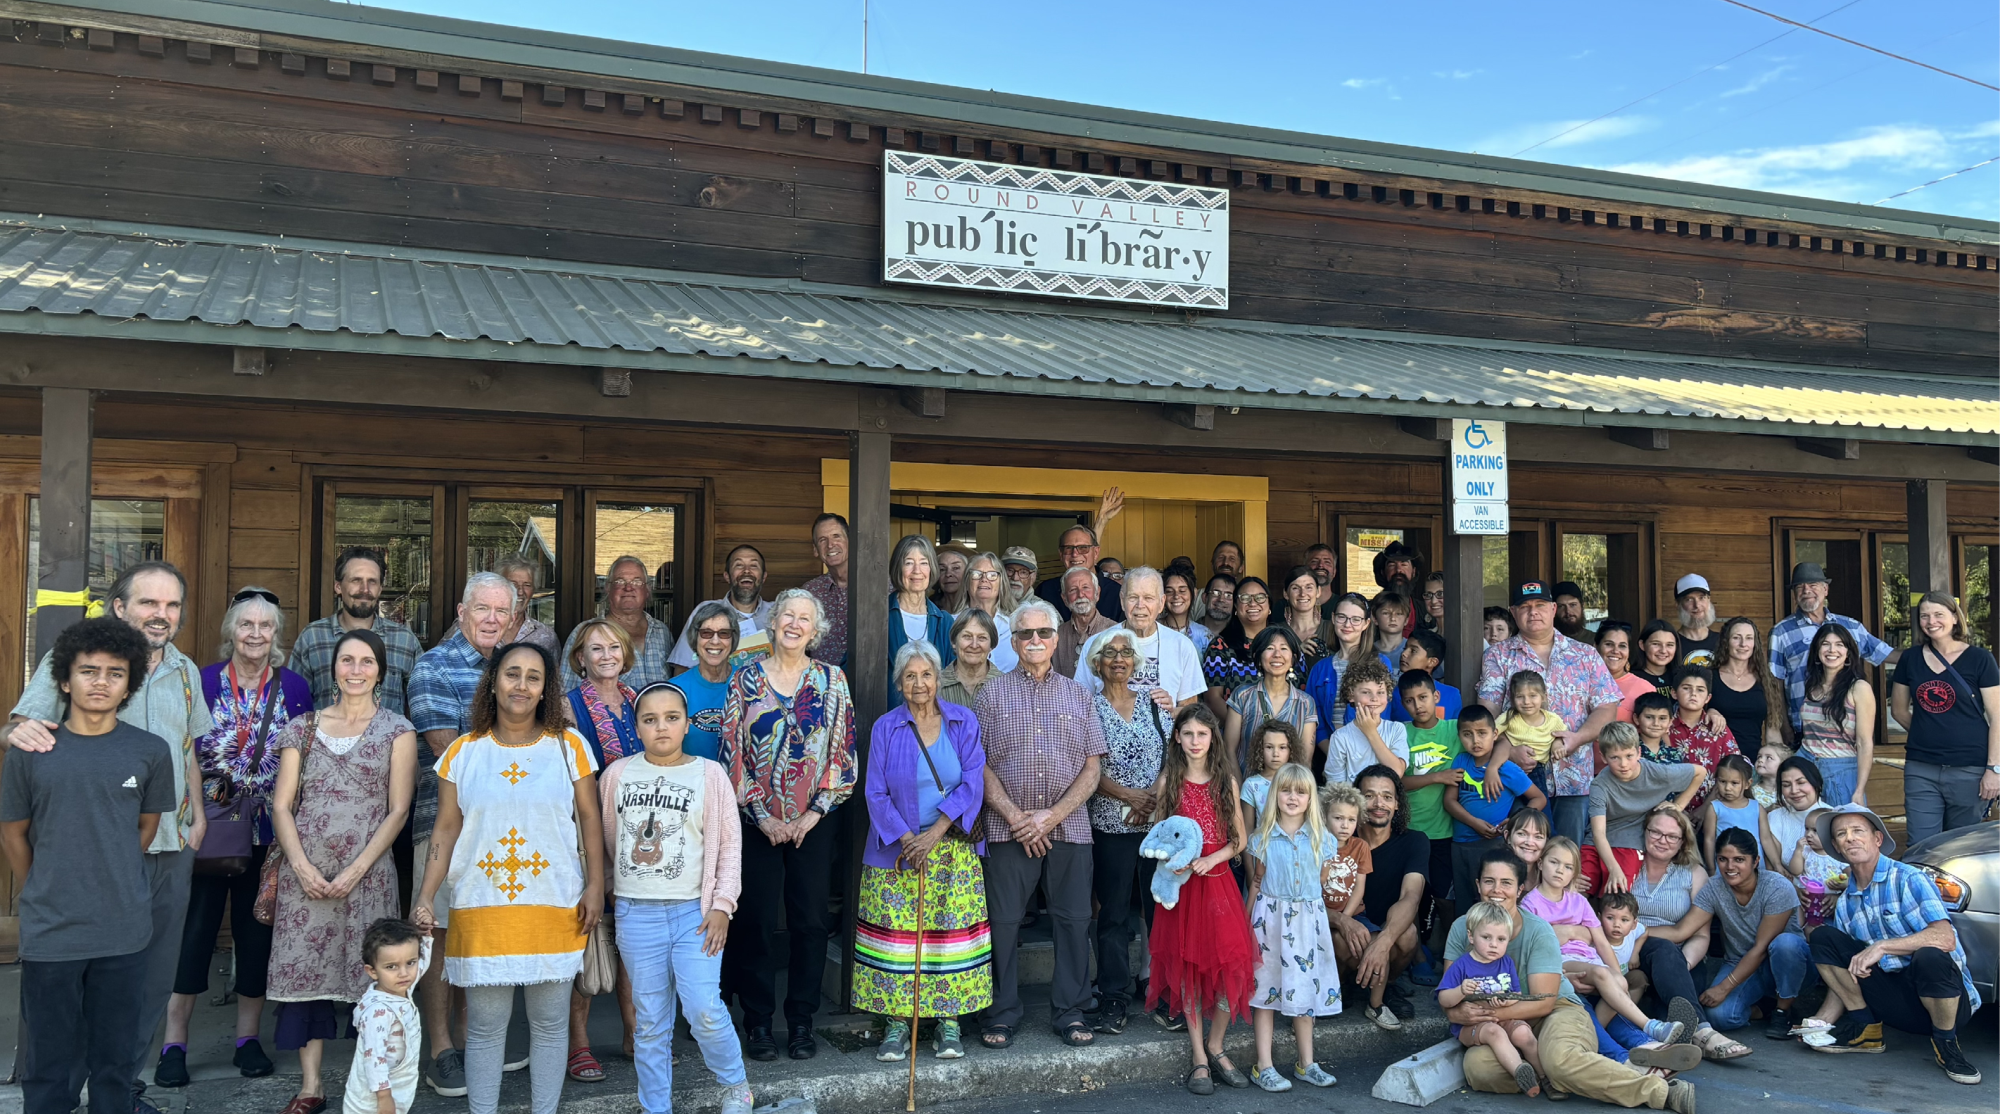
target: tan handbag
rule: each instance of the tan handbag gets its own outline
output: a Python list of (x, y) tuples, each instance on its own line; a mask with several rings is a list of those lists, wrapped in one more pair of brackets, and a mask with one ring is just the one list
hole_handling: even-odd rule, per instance
[(618, 962), (612, 918), (605, 916), (600, 919), (589, 935), (575, 986), (577, 992), (587, 997), (613, 992), (616, 985)]

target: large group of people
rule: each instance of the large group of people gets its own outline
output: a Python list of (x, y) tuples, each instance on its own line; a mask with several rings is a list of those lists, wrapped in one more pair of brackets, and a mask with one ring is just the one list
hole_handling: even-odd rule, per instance
[[(72, 625), (41, 661), (1, 735), (0, 839), (20, 878), (24, 1081), (30, 1110), (70, 1109), (87, 1078), (94, 1114), (150, 1110), (142, 1084), (186, 1086), (189, 1022), (228, 912), (237, 1003), (234, 1065), (247, 1078), (273, 1073), (265, 1032), (302, 1067), (287, 1114), (323, 1111), (325, 1043), (361, 1035), (343, 1109), (405, 1112), (418, 1082), (493, 1114), (503, 1072), (527, 1068), (536, 1114), (554, 1114), (565, 1084), (607, 1078), (587, 1030), (594, 997), (615, 995), (645, 1112), (670, 1110), (678, 1012), (736, 1114), (751, 1109), (749, 1060), (810, 1059), (849, 827), (858, 838), (852, 1001), (882, 1020), (878, 1060), (916, 1056), (923, 1021), (937, 1058), (1008, 1049), (1026, 1022), (1017, 952), (1022, 924), (1045, 915), (1055, 943), (1048, 1026), (1078, 1049), (1120, 1035), (1136, 1014), (1189, 1036), (1188, 1088), (1332, 1086), (1312, 1050), (1312, 1022), (1355, 1003), (1381, 1029), (1400, 1030), (1425, 986), (1453, 1027), (1473, 1087), (1692, 1111), (1692, 1067), (1753, 1053), (1736, 1035), (1760, 1015), (1766, 1036), (1830, 1052), (1879, 1051), (1883, 1024), (1924, 1035), (1952, 1080), (1977, 1082), (1956, 1033), (1980, 1000), (1933, 882), (1893, 859), (1894, 840), (1868, 804), (1878, 712), (1867, 666), (1893, 666), (1887, 712), (1909, 734), (1904, 778), (1910, 840), (1982, 821), (2000, 791), (2000, 664), (1969, 640), (1957, 600), (1934, 591), (1915, 606), (1916, 644), (1899, 652), (1827, 608), (1827, 576), (1809, 562), (1791, 570), (1794, 610), (1767, 633), (1746, 616), (1720, 620), (1704, 577), (1679, 578), (1676, 623), (1587, 619), (1577, 585), (1523, 581), (1486, 619), (1483, 647), (1448, 646), (1444, 581), (1401, 541), (1376, 555), (1376, 594), (1336, 593), (1337, 555), (1321, 544), (1281, 578), (1251, 576), (1235, 542), (1218, 544), (1205, 579), (1185, 557), (1160, 570), (1104, 556), (1091, 526), (1067, 529), (1053, 577), (1025, 547), (973, 554), (906, 536), (889, 553), (888, 597), (887, 711), (857, 739), (847, 521), (827, 513), (809, 531), (825, 574), (764, 600), (765, 557), (747, 544), (725, 556), (729, 593), (698, 605), (678, 632), (648, 612), (652, 579), (637, 557), (610, 563), (601, 611), (562, 638), (527, 615), (535, 571), (521, 561), (469, 576), (450, 631), (431, 649), (381, 611), (383, 558), (357, 547), (334, 562), (334, 610), (286, 641), (284, 601), (254, 584), (229, 600), (216, 662), (204, 669), (175, 648), (188, 584), (162, 561), (124, 569), (104, 617)], [(1223, 1051), (1223, 1031), (1248, 1019), (1258, 1058), (1246, 1073)], [(1165, 867), (1141, 845), (1168, 832), (1190, 842), (1187, 861)], [(1474, 691), (1443, 683), (1443, 667), (1470, 652), (1480, 662)], [(1281, 1072), (1271, 1041), (1280, 1015), (1291, 1019), (1299, 1056)], [(517, 991), (526, 1003), (527, 1048), (508, 1050)]]

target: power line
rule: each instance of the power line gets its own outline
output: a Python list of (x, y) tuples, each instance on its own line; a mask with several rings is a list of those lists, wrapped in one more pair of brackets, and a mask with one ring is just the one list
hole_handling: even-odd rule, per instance
[(1873, 203), (1879, 205), (1891, 200), (1913, 193), (1928, 187), (1996, 162), (2000, 162), (2000, 154), (1963, 169), (1881, 199)]
[(1902, 61), (2000, 93), (2000, 86), (1991, 84), (1848, 38), (1776, 14), (1737, 0), (1722, 0), (1724, 2), (1789, 25), (1807, 30), (1898, 60)]
[[(1616, 115), (1632, 107), (1649, 100), (1757, 50), (1761, 49), (1793, 33), (1791, 29), (1648, 94), (1592, 119), (1572, 126), (1516, 152), (1513, 157), (1518, 157), (1581, 129)], [(1816, 18), (1816, 22), (1853, 6), (1861, 0), (1850, 1)]]

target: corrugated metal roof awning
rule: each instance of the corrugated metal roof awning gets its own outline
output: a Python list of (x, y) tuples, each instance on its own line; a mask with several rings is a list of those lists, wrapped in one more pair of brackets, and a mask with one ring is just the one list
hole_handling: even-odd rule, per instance
[[(163, 339), (290, 348), (338, 348), (489, 358), (496, 347), (521, 360), (926, 385), (1324, 410), (1379, 409), (1380, 403), (1506, 411), (1514, 420), (1566, 422), (1578, 415), (1755, 423), (1744, 431), (1820, 432), (1835, 426), (1904, 440), (1928, 432), (1952, 441), (2000, 435), (2000, 382), (1426, 338), (1220, 320), (1187, 321), (1119, 311), (1069, 311), (1024, 303), (1003, 309), (968, 297), (784, 284), (350, 245), (298, 246), (217, 235), (194, 237), (55, 227), (49, 222), (0, 220), (0, 330), (130, 334), (117, 322), (186, 325)], [(284, 331), (286, 335), (222, 338), (205, 325)]]

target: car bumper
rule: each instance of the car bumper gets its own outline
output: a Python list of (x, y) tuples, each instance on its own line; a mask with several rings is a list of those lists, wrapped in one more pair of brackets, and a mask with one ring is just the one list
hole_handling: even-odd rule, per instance
[(1996, 965), (2000, 965), (2000, 915), (1975, 911), (1954, 913), (1951, 919), (1967, 958), (1968, 971), (1983, 1001), (1989, 1004), (1996, 1002)]

